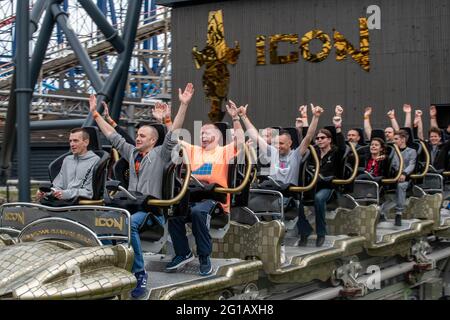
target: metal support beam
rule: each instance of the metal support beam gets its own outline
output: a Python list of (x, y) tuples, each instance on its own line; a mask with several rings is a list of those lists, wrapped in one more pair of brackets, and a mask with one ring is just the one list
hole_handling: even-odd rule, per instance
[(8, 103), (8, 107), (4, 130), (4, 132), (9, 132), (8, 139), (3, 139), (1, 152), (0, 157), (0, 184), (5, 185), (8, 178), (13, 152), (15, 147), (16, 133), (16, 120), (17, 116), (16, 107), (16, 94), (14, 93), (14, 89), (16, 86), (16, 70), (14, 70), (9, 98)]
[(86, 74), (96, 91), (100, 91), (104, 84), (102, 80), (92, 64), (91, 60), (80, 42), (77, 37), (74, 31), (69, 25), (67, 14), (61, 10), (60, 6), (53, 4), (51, 8), (54, 18), (62, 29), (67, 39), (75, 54), (78, 58), (80, 63), (83, 67)]
[(29, 55), (29, 33), (30, 29), (29, 22), (29, 0), (17, 1), (17, 8), (16, 12), (20, 13), (16, 19), (16, 32), (17, 44), (16, 67), (16, 86), (15, 90), (17, 102), (17, 124), (18, 132), (17, 136), (18, 166), (19, 192), (19, 202), (30, 202), (30, 146), (29, 117), (29, 109), (32, 90), (30, 84)]
[(111, 117), (116, 121), (118, 121), (122, 104), (125, 94), (125, 90), (126, 84), (128, 77), (128, 70), (135, 41), (136, 33), (139, 20), (139, 16), (142, 5), (142, 0), (136, 0), (134, 1), (130, 1), (128, 9), (122, 37), (124, 40), (126, 47), (125, 51), (122, 53), (120, 58), (123, 58), (124, 62), (121, 77), (117, 86), (115, 92), (110, 110), (111, 112)]
[[(102, 113), (103, 107), (101, 102), (106, 98), (112, 101), (110, 108), (111, 117), (116, 121), (118, 121), (120, 117), (120, 113), (124, 96), (124, 91), (127, 79), (128, 79), (128, 70), (130, 63), (132, 54), (134, 47), (142, 0), (137, 0), (135, 1), (131, 1), (128, 8), (122, 36), (125, 44), (125, 50), (120, 54), (112, 72), (101, 91), (97, 90), (98, 94), (97, 103), (97, 110)], [(90, 113), (83, 126), (91, 126), (95, 123)]]
[(38, 24), (44, 10), (47, 0), (38, 0), (33, 6), (32, 11), (30, 15), (30, 35), (34, 34), (37, 30), (38, 28)]
[[(5, 184), (6, 182), (15, 146), (17, 132), (16, 131), (17, 109), (15, 89), (17, 84), (16, 69), (14, 69), (11, 85), (11, 89), (8, 102), (8, 110), (4, 130), (9, 133), (8, 138), (3, 140), (2, 144), (2, 148), (0, 156), (0, 184)], [(29, 32), (27, 40), (26, 39), (28, 45), (28, 39), (31, 39), (31, 35), (35, 32), (38, 26), (38, 22), (42, 14), (46, 4), (50, 1), (47, 0), (38, 0), (32, 10), (29, 23)], [(34, 87), (36, 81), (30, 81), (30, 88)], [(54, 0), (49, 3), (61, 3), (63, 0)], [(16, 39), (20, 36), (16, 29)], [(43, 25), (44, 26), (46, 22), (46, 18), (44, 18)], [(42, 53), (45, 57), (45, 47)], [(50, 20), (54, 20), (51, 16)], [(28, 54), (27, 56), (27, 64), (28, 62)], [(33, 61), (37, 62), (37, 59)], [(49, 35), (50, 37), (51, 31)], [(28, 6), (27, 11), (28, 13)]]
[(85, 119), (73, 119), (69, 120), (50, 120), (38, 121), (34, 121), (30, 123), (30, 129), (33, 131), (45, 130), (66, 129), (73, 129), (71, 128), (81, 127), (85, 121)]
[(125, 47), (123, 41), (119, 35), (117, 30), (111, 26), (102, 12), (91, 0), (79, 0), (79, 2), (84, 8), (88, 14), (97, 25), (100, 30), (105, 36), (107, 41), (111, 43), (118, 53), (122, 53)]
[(37, 82), (42, 65), (45, 58), (46, 50), (50, 41), (52, 33), (55, 23), (52, 12), (48, 9), (52, 4), (56, 4), (61, 1), (54, 0), (49, 2), (49, 4), (41, 26), (41, 29), (38, 38), (36, 42), (31, 61), (31, 68), (30, 72), (31, 78), (31, 88), (34, 88)]

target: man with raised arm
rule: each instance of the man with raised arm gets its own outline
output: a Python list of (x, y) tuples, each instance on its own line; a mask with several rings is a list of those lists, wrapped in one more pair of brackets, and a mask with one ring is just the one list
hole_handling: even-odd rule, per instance
[[(102, 132), (111, 143), (128, 162), (130, 170), (129, 186), (128, 190), (151, 196), (158, 199), (162, 198), (162, 181), (164, 168), (167, 163), (171, 161), (171, 152), (178, 142), (172, 138), (172, 132), (182, 127), (187, 109), (194, 93), (194, 89), (192, 84), (188, 83), (184, 91), (179, 90), (180, 107), (171, 127), (161, 146), (154, 147), (158, 140), (158, 131), (153, 127), (149, 125), (144, 125), (139, 128), (136, 139), (136, 146), (127, 143), (123, 137), (119, 135), (113, 127), (104, 120), (96, 110), (96, 97), (91, 94), (90, 101), (90, 110), (98, 126)], [(137, 279), (137, 286), (131, 293), (133, 298), (140, 298), (145, 295), (148, 276), (145, 270), (143, 255), (139, 235), (139, 229), (146, 221), (150, 222), (151, 220), (147, 218), (149, 213), (140, 211), (132, 214), (130, 223), (131, 227), (131, 244), (135, 253), (132, 271), (135, 275)], [(164, 224), (164, 217), (155, 211), (156, 219), (162, 224)]]
[[(371, 139), (372, 128), (370, 120), (370, 117), (372, 113), (372, 106), (371, 108), (370, 106), (365, 108), (364, 117), (364, 131), (368, 140), (370, 141)], [(395, 131), (393, 127), (386, 127), (384, 131), (386, 140), (386, 142), (393, 142), (394, 140), (394, 133)], [(392, 110), (392, 114), (390, 110), (387, 116), (392, 116), (395, 118), (395, 114), (393, 113), (394, 111)], [(395, 122), (396, 124), (396, 121), (394, 118)]]
[[(228, 170), (230, 162), (238, 153), (238, 146), (242, 146), (244, 142), (244, 136), (236, 106), (231, 100), (227, 106), (227, 111), (232, 119), (235, 138), (229, 143), (222, 146), (221, 142), (224, 138), (216, 125), (210, 123), (202, 126), (200, 131), (201, 141), (200, 146), (190, 144), (184, 141), (181, 141), (188, 155), (192, 170), (192, 176), (196, 178), (200, 183), (212, 186), (228, 187)], [(230, 213), (230, 196), (227, 194), (225, 202), (220, 202), (210, 199), (202, 199), (199, 201), (189, 201), (190, 208), (188, 217), (182, 216), (169, 218), (168, 227), (175, 253), (172, 261), (167, 264), (165, 268), (167, 272), (172, 272), (187, 263), (193, 260), (194, 256), (190, 248), (186, 234), (186, 222), (192, 222), (192, 232), (194, 236), (196, 244), (196, 249), (200, 263), (199, 268), (199, 275), (206, 276), (211, 274), (213, 269), (210, 258), (212, 250), (212, 244), (209, 231), (211, 216), (214, 209), (220, 205), (226, 215)]]
[[(335, 110), (335, 116), (333, 119), (333, 123), (336, 129), (336, 146), (333, 145), (333, 140), (332, 133), (327, 129), (319, 129), (316, 138), (316, 148), (320, 161), (320, 179), (316, 187), (316, 192), (314, 196), (314, 201), (316, 228), (317, 237), (316, 240), (316, 246), (321, 247), (324, 243), (327, 232), (326, 227), (326, 204), (331, 196), (334, 187), (329, 177), (337, 177), (340, 170), (340, 164), (346, 149), (346, 145), (342, 131), (342, 120), (341, 116), (343, 112), (342, 107), (337, 106)], [(300, 237), (299, 246), (306, 246), (308, 237), (312, 234), (313, 229), (301, 210), (297, 226), (298, 226)]]
[[(282, 184), (299, 185), (299, 171), (302, 158), (306, 152), (314, 136), (318, 124), (319, 118), (323, 112), (322, 108), (318, 106), (314, 107), (311, 103), (311, 108), (313, 115), (312, 121), (304, 138), (297, 149), (291, 150), (292, 140), (287, 130), (280, 132), (277, 146), (270, 146), (266, 144), (264, 139), (258, 135), (257, 130), (247, 116), (247, 107), (240, 107), (239, 113), (252, 140), (258, 141), (261, 152), (265, 150), (271, 153), (270, 170), (270, 177), (274, 180)], [(305, 232), (306, 225), (307, 221), (304, 215), (304, 210), (303, 205), (301, 202), (298, 211), (299, 218), (296, 226), (301, 237), (300, 244), (305, 246), (305, 242), (301, 242), (309, 236), (310, 231)], [(322, 246), (325, 235), (323, 233), (323, 238), (317, 241), (318, 246)], [(319, 223), (319, 228), (323, 225)]]
[[(352, 144), (357, 148), (363, 145), (364, 139), (364, 138), (360, 133), (358, 129), (352, 128), (347, 133), (347, 141)], [(337, 105), (335, 109), (335, 117), (343, 118), (342, 117), (343, 110), (342, 106), (338, 105)]]
[[(430, 127), (433, 128), (439, 128), (439, 126), (437, 120), (437, 111), (436, 106), (432, 105), (431, 107), (430, 105)], [(443, 130), (442, 141), (446, 141), (450, 140), (450, 122), (447, 126), (447, 128)]]
[(418, 128), (418, 138), (426, 143), (428, 150), (430, 154), (430, 163), (434, 169), (439, 170), (445, 170), (448, 162), (448, 153), (450, 149), (450, 141), (445, 142), (443, 138), (443, 132), (439, 128), (435, 127), (431, 127), (428, 133), (428, 141), (425, 141), (423, 129), (422, 112), (423, 111), (417, 110), (415, 115), (414, 126)]
[(319, 118), (323, 111), (321, 107), (317, 106), (315, 107), (311, 104), (313, 119), (306, 135), (296, 150), (291, 150), (292, 142), (292, 138), (288, 131), (282, 131), (279, 133), (278, 146), (268, 145), (264, 139), (259, 135), (257, 130), (247, 116), (247, 107), (243, 107), (239, 108), (239, 114), (241, 117), (249, 135), (252, 140), (257, 142), (262, 152), (270, 152), (271, 157), (270, 166), (270, 177), (279, 182), (286, 184), (298, 185), (299, 171), (302, 156), (305, 154), (314, 136), (317, 126)]

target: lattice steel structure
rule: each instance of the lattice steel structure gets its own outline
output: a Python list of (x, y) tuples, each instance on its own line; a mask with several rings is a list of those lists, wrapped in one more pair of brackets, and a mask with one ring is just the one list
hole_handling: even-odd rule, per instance
[[(167, 95), (171, 90), (170, 79), (171, 74), (170, 55), (170, 12), (167, 8), (157, 7), (154, 0), (144, 0), (139, 20), (138, 40), (130, 65), (126, 96), (137, 98), (150, 98), (162, 93)], [(68, 61), (67, 57), (72, 51), (61, 28), (57, 25), (53, 32), (46, 54), (46, 59), (35, 92), (52, 94), (61, 90), (76, 93), (86, 93), (93, 91), (85, 72), (76, 59)], [(78, 1), (72, 0), (64, 0), (61, 5), (62, 9), (68, 13), (68, 22), (75, 32), (79, 40), (88, 51), (102, 78), (106, 78), (110, 73), (117, 59), (116, 53), (108, 47), (103, 35)], [(16, 51), (16, 46), (14, 38), (16, 0), (1, 0), (0, 5), (0, 90), (9, 89), (11, 76), (14, 65), (13, 57)], [(121, 30), (125, 21), (128, 4), (128, 0), (93, 0), (97, 6), (113, 26)], [(35, 33), (30, 44), (32, 48), (38, 38)], [(32, 0), (29, 5), (32, 9), (37, 0)], [(153, 29), (150, 25), (156, 25)]]
[[(164, 98), (170, 97), (170, 9), (156, 7), (154, 0), (72, 0), (39, 0), (27, 1), (5, 0), (0, 2), (0, 29), (4, 42), (0, 51), (0, 108), (6, 111), (5, 133), (9, 135), (3, 139), (0, 157), (0, 180), (5, 181), (8, 175), (17, 132), (19, 168), (19, 198), (23, 201), (29, 201), (29, 129), (53, 129), (92, 124), (93, 120), (88, 114), (87, 99), (89, 93), (96, 92), (98, 96), (98, 109), (102, 109), (101, 101), (110, 101), (110, 115), (117, 121), (121, 119), (131, 123), (149, 119), (149, 105), (153, 104), (157, 95)], [(59, 120), (29, 122), (31, 114), (60, 116)], [(80, 120), (66, 119), (72, 116)]]

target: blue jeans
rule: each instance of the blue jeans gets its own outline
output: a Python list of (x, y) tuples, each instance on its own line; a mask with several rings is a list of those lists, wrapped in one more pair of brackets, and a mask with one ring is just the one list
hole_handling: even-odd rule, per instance
[[(332, 194), (332, 189), (320, 189), (315, 195), (314, 203), (315, 211), (316, 232), (318, 236), (324, 236), (327, 234), (326, 229), (326, 221), (325, 217), (326, 209), (326, 204), (329, 200)], [(308, 236), (312, 233), (313, 229), (309, 223), (304, 213), (304, 209), (303, 204), (300, 204), (299, 211), (299, 218), (297, 224), (298, 231), (300, 235), (304, 236)]]
[[(145, 267), (142, 250), (141, 243), (139, 235), (139, 231), (144, 223), (149, 213), (140, 211), (135, 213), (131, 217), (131, 245), (134, 251), (134, 262), (132, 268), (132, 273), (140, 272), (145, 270)], [(165, 221), (164, 216), (155, 215), (154, 217), (158, 220), (161, 225), (164, 225)], [(147, 225), (151, 226), (153, 223), (151, 219), (147, 219)]]
[[(192, 222), (192, 231), (196, 242), (197, 250), (197, 254), (200, 256), (209, 256), (212, 251), (212, 244), (209, 232), (209, 226), (211, 213), (217, 202), (210, 200), (206, 200), (201, 202), (191, 203), (189, 204), (190, 208), (190, 214)], [(186, 229), (185, 225), (188, 221), (189, 217), (180, 216), (182, 217), (174, 217), (169, 219), (168, 228), (173, 244), (176, 256), (185, 256), (191, 252), (186, 234)]]

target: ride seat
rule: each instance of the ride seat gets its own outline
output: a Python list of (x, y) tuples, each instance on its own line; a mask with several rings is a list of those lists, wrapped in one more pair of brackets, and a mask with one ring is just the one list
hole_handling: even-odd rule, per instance
[[(82, 197), (70, 200), (44, 200), (40, 202), (48, 206), (58, 207), (67, 206), (75, 204), (89, 204), (79, 202), (99, 201), (103, 199), (104, 190), (106, 178), (106, 171), (110, 157), (109, 153), (101, 149), (99, 133), (98, 128), (94, 127), (83, 127), (89, 133), (89, 141), (88, 150), (92, 151), (101, 158), (94, 167), (93, 172), (92, 185), (93, 195), (92, 199), (85, 199)], [(73, 153), (67, 152), (50, 163), (48, 168), (50, 180), (53, 182), (61, 170), (64, 159)]]

